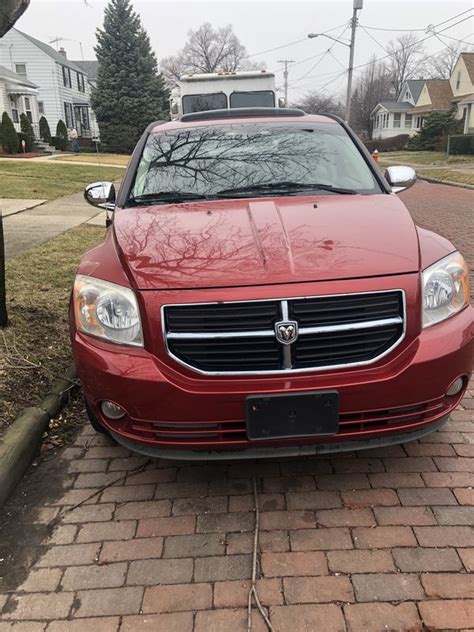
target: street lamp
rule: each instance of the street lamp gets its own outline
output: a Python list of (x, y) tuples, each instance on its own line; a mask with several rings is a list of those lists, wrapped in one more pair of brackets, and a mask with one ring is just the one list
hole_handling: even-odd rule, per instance
[(346, 99), (346, 110), (345, 117), (347, 122), (349, 123), (351, 106), (352, 83), (355, 41), (355, 35), (358, 22), (357, 12), (363, 8), (363, 0), (353, 0), (353, 13), (351, 21), (351, 39), (349, 44), (346, 42), (324, 33), (309, 33), (308, 38), (312, 39), (318, 37), (325, 37), (350, 48), (347, 86)]

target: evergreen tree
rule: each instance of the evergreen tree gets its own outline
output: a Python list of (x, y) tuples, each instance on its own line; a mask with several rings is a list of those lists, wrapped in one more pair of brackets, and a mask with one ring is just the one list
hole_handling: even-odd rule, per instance
[(101, 139), (108, 149), (130, 151), (148, 124), (157, 119), (168, 119), (169, 95), (162, 76), (158, 71), (156, 56), (152, 50), (149, 38), (142, 26), (139, 16), (135, 13), (129, 0), (111, 0), (105, 9), (103, 29), (97, 29), (97, 43), (95, 50), (99, 64), (97, 86), (92, 95), (92, 106), (96, 114), (101, 134)]
[(39, 121), (39, 125), (40, 137), (44, 142), (49, 143), (51, 139), (51, 134), (49, 125), (47, 119), (43, 116), (42, 115)]
[(25, 141), (25, 148), (26, 152), (30, 152), (32, 148), (34, 140), (34, 135), (33, 128), (29, 119), (25, 113), (20, 114), (20, 125), (22, 136)]
[(55, 141), (55, 147), (57, 150), (66, 151), (68, 143), (67, 130), (65, 123), (60, 119), (57, 124), (56, 130)]
[(0, 135), (3, 148), (4, 151), (9, 154), (14, 154), (19, 152), (19, 142), (18, 135), (15, 129), (12, 121), (7, 112), (4, 112), (2, 116), (1, 131)]

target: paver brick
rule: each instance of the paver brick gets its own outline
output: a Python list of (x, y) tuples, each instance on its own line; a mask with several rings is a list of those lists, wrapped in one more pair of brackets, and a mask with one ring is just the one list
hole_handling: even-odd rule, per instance
[(343, 632), (346, 628), (342, 611), (339, 606), (332, 604), (310, 604), (306, 605), (275, 606), (270, 609), (272, 626), (277, 630), (292, 630), (305, 631), (324, 630), (324, 632)]
[(132, 472), (128, 474), (124, 482), (124, 486), (133, 485), (160, 484), (164, 482), (172, 482), (176, 480), (176, 468), (159, 468), (155, 469), (149, 469), (139, 472), (134, 473)]
[(260, 515), (260, 527), (262, 531), (285, 529), (311, 529), (316, 526), (315, 513), (310, 511), (278, 511), (274, 512), (265, 512)]
[(397, 548), (392, 551), (396, 566), (403, 572), (444, 571), (454, 571), (462, 569), (462, 564), (455, 549), (449, 548), (421, 548)]
[(161, 586), (154, 586), (146, 588), (144, 596), (142, 609), (144, 613), (157, 613), (166, 612), (193, 611), (206, 609), (212, 607), (213, 595), (212, 584), (202, 583), (200, 584), (180, 584)]
[(424, 598), (424, 592), (419, 580), (415, 574), (356, 574), (352, 575), (352, 582), (358, 602), (385, 601), (411, 601)]
[(410, 442), (403, 445), (409, 457), (432, 456), (455, 456), (456, 453), (451, 445), (442, 443), (422, 443)]
[(310, 510), (321, 509), (330, 509), (343, 507), (339, 493), (334, 491), (310, 491), (308, 492), (291, 492), (286, 494), (286, 498), (288, 509), (293, 510), (302, 510), (306, 509)]
[[(219, 533), (251, 531), (254, 527), (255, 519), (254, 513), (248, 512), (235, 512), (233, 513), (223, 513), (200, 515), (197, 519), (197, 533), (211, 533), (215, 532)], [(267, 514), (261, 514), (262, 517)]]
[[(219, 496), (226, 495), (231, 496), (229, 495), (249, 494), (253, 492), (252, 483), (251, 479), (226, 479), (218, 478), (209, 481), (209, 495), (214, 495)], [(192, 497), (192, 494), (188, 495)], [(203, 493), (198, 495), (204, 495)]]
[(170, 536), (166, 538), (165, 543), (163, 557), (168, 558), (201, 557), (205, 557), (224, 554), (225, 548), (225, 543), (221, 534), (195, 534), (194, 535)]
[(359, 489), (370, 489), (370, 483), (367, 474), (359, 473), (355, 473), (353, 474), (345, 474), (321, 475), (316, 477), (317, 488), (320, 490), (332, 490), (347, 491)]
[(316, 489), (316, 484), (313, 476), (290, 476), (274, 478), (268, 478), (263, 481), (263, 491), (266, 493), (276, 493), (299, 492), (311, 491)]
[(390, 489), (372, 489), (368, 490), (345, 491), (341, 494), (343, 502), (346, 507), (356, 509), (378, 506), (390, 506), (399, 505), (400, 503), (396, 492)]
[(412, 526), (417, 525), (435, 525), (437, 523), (432, 511), (429, 507), (375, 507), (374, 511), (377, 523), (382, 526), (393, 525), (395, 526), (400, 525)]
[[(227, 581), (215, 582), (214, 587), (214, 608), (237, 608), (247, 606), (249, 591), (251, 587), (251, 582), (247, 580), (245, 581)], [(261, 603), (267, 607), (271, 605), (278, 605), (283, 603), (283, 597), (280, 579), (273, 578), (258, 579), (256, 585)]]
[(120, 541), (104, 542), (100, 556), (101, 563), (107, 563), (127, 560), (131, 560), (155, 558), (161, 557), (163, 546), (163, 538), (159, 537), (153, 538), (144, 538)]
[(350, 602), (354, 600), (354, 597), (351, 583), (348, 577), (324, 576), (326, 577), (291, 577), (283, 579), (284, 592), (287, 604), (321, 603), (339, 601)]
[(127, 568), (127, 563), (117, 563), (115, 564), (80, 566), (67, 568), (61, 581), (61, 588), (65, 591), (72, 591), (85, 589), (118, 587), (124, 585)]
[(377, 473), (375, 474), (369, 474), (369, 479), (373, 488), (389, 488), (396, 489), (404, 487), (425, 487), (425, 483), (421, 475), (417, 473)]
[[(226, 630), (229, 632), (247, 632), (247, 610), (243, 608), (241, 609), (225, 609), (200, 611), (196, 613), (195, 621), (194, 632), (222, 632)], [(252, 632), (266, 632), (267, 628), (261, 618), (260, 614), (254, 612), (252, 622)]]
[(474, 526), (474, 506), (459, 506), (455, 507), (435, 507), (433, 510), (439, 525), (461, 525)]
[(16, 622), (12, 622), (0, 621), (0, 632), (44, 632), (47, 626), (47, 622), (36, 622), (28, 621)]
[(171, 512), (172, 503), (168, 500), (153, 500), (151, 501), (137, 501), (127, 502), (117, 507), (115, 511), (115, 519), (118, 520), (152, 518), (156, 517), (169, 516)]
[(200, 582), (247, 579), (251, 574), (251, 555), (228, 555), (230, 556), (206, 557), (197, 558), (195, 562), (194, 581)]
[(8, 608), (2, 612), (2, 617), (5, 620), (34, 620), (66, 618), (70, 612), (74, 599), (74, 594), (60, 593), (52, 592), (54, 593), (43, 593), (19, 595), (11, 596), (7, 604)]
[(459, 504), (464, 505), (474, 505), (474, 487), (472, 488), (462, 488), (453, 490), (457, 500)]
[(444, 573), (440, 574), (422, 574), (421, 580), (427, 596), (431, 598), (453, 599), (452, 598), (474, 599), (474, 577), (469, 574), (451, 574)]
[(353, 536), (356, 548), (382, 548), (382, 549), (400, 546), (416, 546), (417, 543), (411, 528), (404, 526), (382, 526), (373, 528), (360, 527), (353, 530)]
[(334, 458), (331, 462), (336, 474), (343, 473), (362, 473), (381, 472), (385, 471), (381, 458), (369, 458), (359, 457), (357, 458)]
[(68, 473), (83, 473), (104, 472), (106, 471), (109, 461), (105, 459), (86, 459), (76, 458), (71, 461), (68, 467)]
[(329, 568), (332, 572), (355, 573), (386, 573), (396, 571), (390, 552), (383, 550), (344, 550), (342, 551), (329, 551), (326, 553)]
[[(290, 547), (289, 543), (288, 532), (279, 530), (275, 531), (260, 532), (259, 543), (260, 551), (264, 552), (269, 551), (288, 551)], [(226, 554), (251, 553), (253, 549), (253, 533), (248, 532), (246, 533), (233, 533), (227, 534), (227, 540)]]
[(457, 444), (453, 446), (454, 450), (459, 456), (464, 457), (474, 457), (474, 443), (469, 443), (471, 444)]
[(456, 505), (457, 502), (455, 497), (450, 489), (430, 488), (402, 488), (397, 490), (401, 503), (406, 506), (447, 505)]
[(139, 521), (137, 531), (136, 537), (150, 537), (185, 534), (190, 534), (194, 533), (196, 520), (194, 516), (187, 515), (183, 516), (161, 517), (143, 519)]
[(428, 629), (445, 630), (467, 630), (472, 629), (474, 618), (474, 600), (453, 600), (427, 601), (418, 604), (419, 610), (424, 623)]
[(193, 632), (193, 612), (180, 612), (178, 613), (138, 616), (127, 616), (123, 617), (120, 632)]
[[(56, 589), (59, 583), (62, 574), (62, 570), (57, 568), (43, 568), (39, 569), (34, 569), (30, 571), (23, 583), (19, 586), (18, 590), (26, 592), (46, 592), (53, 593)], [(0, 612), (2, 605), (2, 600), (0, 596)]]
[(120, 620), (118, 616), (114, 617), (87, 618), (68, 621), (54, 621), (49, 624), (48, 628), (48, 632), (116, 632), (120, 624)]
[(425, 527), (413, 527), (420, 546), (433, 547), (447, 547), (451, 546), (458, 547), (472, 547), (474, 544), (474, 530), (472, 527), (460, 526), (429, 526)]
[[(260, 511), (264, 512), (267, 511), (280, 511), (285, 509), (285, 496), (282, 494), (259, 494), (258, 502)], [(243, 512), (254, 511), (254, 499), (253, 495), (240, 495), (238, 496), (231, 496), (229, 499), (229, 512)]]
[(129, 486), (109, 487), (103, 491), (100, 497), (100, 502), (118, 502), (120, 503), (129, 501), (150, 500), (154, 497), (155, 489), (155, 485), (127, 485)]
[(37, 567), (72, 566), (79, 565), (86, 565), (94, 563), (98, 555), (100, 544), (71, 544), (69, 545), (54, 546), (45, 553), (36, 563)]
[(103, 504), (99, 505), (95, 504), (85, 504), (63, 514), (61, 519), (64, 524), (75, 523), (103, 522), (111, 520), (115, 506), (112, 504)]
[(261, 566), (265, 577), (270, 577), (327, 575), (328, 571), (326, 560), (322, 552), (316, 551), (314, 552), (270, 552), (262, 553), (261, 558)]
[(74, 484), (75, 489), (86, 488), (100, 488), (106, 485), (117, 484), (121, 484), (122, 474), (114, 472), (113, 473), (97, 472), (95, 473), (87, 473), (79, 474)]
[(344, 527), (367, 526), (375, 525), (375, 519), (372, 511), (368, 509), (334, 509), (332, 510), (318, 510), (316, 513), (316, 520), (318, 524), (327, 527)]
[(474, 473), (474, 458), (471, 458), (455, 456), (456, 457), (435, 457), (434, 460), (439, 471), (444, 472), (467, 472)]
[(130, 564), (127, 580), (127, 584), (132, 585), (144, 586), (160, 584), (180, 584), (191, 581), (193, 574), (193, 560), (189, 558), (185, 559), (148, 559), (132, 561)]
[(465, 569), (469, 572), (474, 573), (474, 548), (468, 548), (464, 549), (458, 549), (458, 553), (464, 565)]
[(63, 525), (65, 524), (60, 524), (54, 528), (50, 536), (46, 540), (46, 545), (53, 545), (70, 544), (74, 542), (78, 529), (78, 525), (71, 524)]
[(185, 515), (189, 514), (194, 515), (213, 513), (223, 513), (227, 512), (228, 506), (228, 500), (227, 496), (211, 496), (213, 497), (193, 498), (188, 498), (178, 499), (173, 502), (172, 511), (172, 515)]
[(458, 487), (472, 487), (473, 477), (472, 473), (466, 472), (428, 472), (422, 476), (428, 487), (446, 488), (445, 487), (451, 488)]
[(77, 542), (95, 542), (111, 540), (127, 540), (133, 538), (136, 528), (136, 521), (121, 521), (111, 522), (93, 522), (82, 525), (77, 536)]
[(111, 588), (79, 591), (76, 595), (76, 600), (77, 606), (73, 613), (73, 617), (88, 617), (139, 613), (143, 594), (143, 588), (139, 587), (122, 587), (120, 588)]
[(404, 458), (388, 458), (383, 460), (387, 472), (389, 473), (396, 472), (408, 472), (423, 473), (437, 470), (435, 463), (431, 457), (406, 457)]
[(402, 603), (397, 605), (393, 605), (388, 603), (362, 603), (360, 604), (350, 604), (343, 606), (349, 632), (379, 632), (386, 629), (411, 631), (415, 632), (421, 629), (421, 623), (415, 603)]
[(349, 549), (353, 548), (352, 540), (348, 528), (325, 528), (323, 529), (301, 530), (290, 532), (291, 549), (295, 551), (309, 551), (339, 549)]
[(194, 497), (207, 496), (208, 486), (207, 482), (175, 482), (171, 483), (163, 483), (156, 486), (156, 492), (154, 498), (157, 499), (169, 499), (173, 500), (177, 498), (190, 498)]

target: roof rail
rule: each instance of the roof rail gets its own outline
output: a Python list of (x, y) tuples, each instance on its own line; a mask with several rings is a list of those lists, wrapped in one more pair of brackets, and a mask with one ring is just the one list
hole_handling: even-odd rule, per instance
[(209, 120), (235, 118), (272, 117), (301, 117), (307, 115), (302, 109), (290, 108), (254, 107), (242, 108), (212, 110), (185, 114), (178, 119), (182, 122), (203, 121)]

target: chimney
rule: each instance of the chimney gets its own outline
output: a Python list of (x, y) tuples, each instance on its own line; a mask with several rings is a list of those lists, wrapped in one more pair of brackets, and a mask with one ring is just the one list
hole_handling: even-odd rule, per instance
[(61, 47), (58, 52), (62, 55), (67, 59), (67, 54), (64, 48), (62, 47)]

